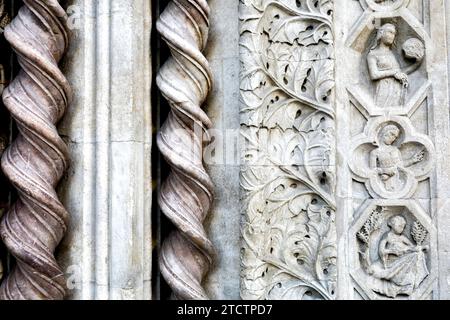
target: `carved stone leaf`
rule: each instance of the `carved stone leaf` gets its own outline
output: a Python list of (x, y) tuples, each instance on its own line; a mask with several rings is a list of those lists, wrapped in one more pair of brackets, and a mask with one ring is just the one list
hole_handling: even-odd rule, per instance
[[(269, 206), (271, 214), (278, 210), (278, 214), (273, 216), (284, 218), (271, 225), (269, 236), (267, 254), (274, 256), (270, 260), (279, 259), (279, 265), (284, 265), (295, 274), (299, 276), (301, 280), (307, 283), (318, 281), (321, 285), (324, 292), (328, 292), (328, 284), (335, 276), (334, 264), (336, 259), (335, 236), (333, 225), (334, 221), (334, 213), (321, 202), (317, 203), (317, 198), (305, 187), (289, 188), (282, 187), (269, 195)], [(283, 180), (283, 186), (290, 180)], [(286, 201), (289, 197), (292, 200)]]
[(310, 300), (314, 299), (314, 295), (311, 289), (308, 284), (301, 280), (295, 279), (284, 274), (280, 274), (273, 279), (275, 283), (270, 289), (267, 294), (267, 298), (271, 300), (302, 300), (306, 299)]
[[(246, 123), (248, 125), (259, 126), (261, 125), (270, 129), (279, 127), (278, 128), (285, 130), (293, 127), (301, 113), (302, 105), (295, 100), (287, 97), (283, 91), (279, 90), (275, 90), (271, 92), (268, 92), (266, 96), (259, 100), (259, 104), (255, 107), (246, 106), (242, 108), (241, 117), (242, 123)], [(251, 93), (242, 93), (248, 98), (254, 98), (253, 102), (256, 104), (259, 97), (255, 98), (254, 91)]]
[(241, 33), (248, 32), (254, 32), (254, 29), (255, 31), (257, 27), (259, 22), (259, 16), (251, 15), (250, 14), (242, 19), (241, 20), (240, 27), (240, 31)]
[[(333, 298), (335, 277), (335, 246), (334, 211), (329, 208), (335, 207), (332, 195), (334, 176), (332, 159), (334, 152), (332, 111), (330, 101), (333, 82), (329, 81), (332, 70), (332, 32), (330, 27), (331, 1), (283, 0), (263, 0), (247, 1), (241, 0), (243, 8), (241, 18), (248, 21), (241, 23), (241, 53), (242, 57), (241, 90), (241, 131), (244, 139), (243, 154), (242, 186), (245, 192), (242, 210), (245, 216), (243, 227), (243, 269), (242, 297), (256, 299), (282, 299)], [(257, 27), (251, 20), (255, 18), (259, 21)], [(257, 166), (262, 171), (254, 170)]]
[(296, 251), (299, 255), (310, 273), (314, 274), (314, 278), (318, 279), (325, 288), (329, 281), (333, 282), (336, 276), (335, 271), (336, 250), (334, 222), (334, 213), (331, 209), (324, 205), (317, 205), (311, 204), (307, 212), (309, 220), (307, 224), (309, 230), (308, 237), (296, 247)]
[(331, 16), (333, 9), (333, 1), (331, 0), (306, 0), (307, 5), (309, 10), (313, 12), (315, 11), (321, 13), (322, 15)]
[(274, 19), (270, 24), (265, 26), (263, 30), (267, 33), (271, 42), (287, 43), (293, 45), (308, 46), (313, 44), (317, 44), (321, 41), (328, 43), (332, 42), (331, 33), (328, 25), (317, 21), (317, 20), (301, 18), (280, 19), (279, 14), (275, 14)]
[(266, 81), (266, 77), (265, 73), (261, 70), (259, 69), (255, 69), (247, 74), (242, 78), (241, 85), (241, 90), (251, 92), (256, 91), (264, 86), (264, 81)]
[(313, 84), (315, 95), (315, 99), (318, 101), (322, 101), (327, 103), (332, 89), (334, 86), (334, 62), (327, 60), (320, 60), (315, 63), (313, 67), (313, 79), (310, 80)]
[(414, 240), (417, 244), (418, 245), (422, 245), (422, 244), (425, 240), (428, 234), (428, 232), (424, 227), (419, 221), (414, 221), (412, 229), (411, 234)]
[(284, 132), (278, 129), (271, 130), (270, 137), (268, 148), (268, 152), (267, 156), (273, 164), (280, 165), (298, 165), (303, 163), (303, 152), (305, 144), (303, 137), (293, 130), (289, 130)]
[(302, 109), (302, 106), (296, 101), (291, 99), (280, 101), (270, 104), (264, 117), (262, 122), (264, 126), (271, 128), (280, 127), (283, 131), (293, 127), (298, 117), (299, 113)]
[[(273, 215), (272, 221), (276, 221), (276, 218), (273, 212), (278, 209), (282, 208), (284, 211), (279, 214), (279, 219), (291, 219), (299, 215), (307, 210), (310, 200), (311, 191), (301, 182), (292, 177), (286, 176), (277, 179), (270, 183), (267, 188), (264, 197), (269, 200), (267, 206), (268, 211)], [(291, 227), (292, 223), (290, 223)]]
[[(248, 253), (252, 254), (252, 250), (246, 250), (245, 255), (243, 261), (247, 262), (242, 263), (242, 267), (244, 278), (242, 289), (243, 294), (249, 295), (253, 300), (263, 299), (267, 289), (267, 285), (264, 276), (268, 265), (260, 260), (257, 259), (253, 256), (248, 256)], [(255, 261), (260, 262), (255, 265), (250, 263)], [(246, 287), (245, 283), (246, 284), (251, 284), (251, 287)]]

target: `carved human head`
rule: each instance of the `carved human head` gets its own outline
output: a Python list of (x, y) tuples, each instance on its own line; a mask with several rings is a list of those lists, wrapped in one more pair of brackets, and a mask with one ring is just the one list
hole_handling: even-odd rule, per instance
[(396, 234), (402, 234), (405, 228), (407, 222), (405, 218), (402, 216), (398, 215), (393, 217), (389, 220), (388, 225)]
[(381, 42), (386, 45), (389, 46), (393, 45), (396, 35), (396, 28), (393, 24), (387, 23), (386, 23), (379, 28), (377, 34), (377, 43)]
[(390, 124), (388, 125), (386, 125), (381, 131), (381, 138), (384, 144), (388, 145), (392, 145), (398, 138), (400, 135), (400, 130), (396, 125)]
[(403, 52), (406, 58), (411, 59), (418, 61), (420, 61), (424, 58), (425, 54), (425, 48), (423, 42), (416, 38), (411, 38), (407, 40), (406, 40), (402, 47)]

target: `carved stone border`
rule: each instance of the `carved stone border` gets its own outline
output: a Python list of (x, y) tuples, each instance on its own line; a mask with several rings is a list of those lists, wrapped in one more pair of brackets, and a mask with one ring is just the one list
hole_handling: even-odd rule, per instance
[[(449, 170), (448, 164), (449, 144), (449, 122), (447, 70), (445, 64), (446, 52), (441, 45), (445, 43), (445, 21), (443, 2), (414, 0), (406, 1), (396, 1), (396, 8), (387, 5), (384, 9), (366, 6), (368, 1), (360, 0), (362, 14), (354, 19), (350, 26), (348, 15), (351, 5), (347, 3), (336, 8), (335, 30), (343, 35), (336, 42), (337, 59), (343, 63), (338, 64), (336, 75), (337, 86), (338, 132), (338, 147), (343, 165), (338, 167), (338, 192), (340, 196), (338, 203), (339, 227), (338, 233), (348, 235), (339, 248), (339, 256), (355, 257), (355, 230), (351, 229), (360, 218), (360, 213), (365, 212), (362, 208), (369, 202), (378, 205), (400, 202), (405, 202), (406, 206), (419, 208), (421, 215), (428, 215), (428, 228), (430, 232), (431, 269), (430, 276), (422, 282), (409, 298), (434, 299), (445, 299), (448, 295), (447, 272), (449, 258), (445, 253), (448, 249), (448, 231), (449, 217), (448, 213), (449, 179), (445, 172)], [(381, 122), (385, 119), (393, 119), (407, 128), (409, 139), (418, 139), (431, 153), (427, 166), (417, 177), (418, 181), (429, 181), (420, 187), (426, 189), (430, 196), (417, 195), (414, 190), (397, 196), (389, 195), (389, 199), (383, 199), (384, 195), (376, 194), (375, 199), (371, 196), (363, 196), (351, 183), (352, 179), (359, 180), (352, 172), (353, 153), (348, 151), (356, 148), (358, 137), (351, 137), (351, 125), (357, 121), (351, 118), (351, 108), (357, 108), (366, 122), (361, 131), (367, 132), (372, 123)], [(400, 108), (394, 106), (389, 110), (384, 110), (371, 103), (363, 93), (366, 83), (359, 78), (366, 74), (360, 71), (359, 76), (356, 70), (357, 66), (362, 66), (351, 59), (366, 52), (365, 44), (375, 32), (374, 28), (391, 21), (398, 26), (403, 42), (412, 37), (417, 38), (424, 44), (425, 58), (416, 73), (423, 76), (411, 76), (414, 91), (409, 93), (405, 105)], [(354, 270), (355, 264), (348, 270), (347, 262), (339, 259), (339, 297), (343, 299), (380, 298), (380, 296), (366, 293), (359, 282), (354, 280), (358, 270)], [(427, 132), (423, 134), (416, 129), (417, 121), (409, 124), (414, 114), (425, 105), (426, 111), (426, 124)], [(414, 1), (424, 7), (417, 18), (409, 6)], [(358, 37), (363, 37), (364, 41), (358, 41)], [(410, 30), (403, 34), (403, 29)]]
[(335, 205), (334, 98), (334, 44), (332, 28), (333, 1), (316, 1), (304, 0), (258, 1), (240, 1), (241, 111), (241, 172), (242, 204), (241, 297), (245, 299), (334, 299), (336, 294), (336, 260)]

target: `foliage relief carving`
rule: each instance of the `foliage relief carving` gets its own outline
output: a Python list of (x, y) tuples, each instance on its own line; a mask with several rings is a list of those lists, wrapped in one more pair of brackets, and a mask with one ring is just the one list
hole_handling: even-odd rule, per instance
[(329, 0), (317, 1), (302, 0), (262, 1), (248, 1), (242, 0), (240, 4), (241, 34), (241, 132), (243, 139), (241, 185), (243, 191), (242, 202), (244, 219), (242, 225), (243, 245), (242, 249), (241, 296), (245, 299), (333, 299), (335, 295), (336, 273), (336, 258), (335, 203), (333, 195), (335, 187), (334, 154), (334, 113), (332, 104), (334, 81), (333, 35), (331, 26), (333, 2)]

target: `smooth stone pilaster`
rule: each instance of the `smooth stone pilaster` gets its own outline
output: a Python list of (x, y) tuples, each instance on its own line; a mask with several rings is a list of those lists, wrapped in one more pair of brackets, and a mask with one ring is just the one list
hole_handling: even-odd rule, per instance
[(59, 259), (63, 265), (68, 279), (68, 299), (151, 299), (151, 111), (150, 102), (151, 72), (150, 38), (151, 26), (151, 0), (97, 0), (73, 0), (66, 3), (72, 29), (72, 43), (63, 67), (74, 89), (75, 99), (59, 129), (69, 145), (71, 154), (71, 167), (60, 188), (61, 197), (71, 216), (68, 234), (60, 248)]

